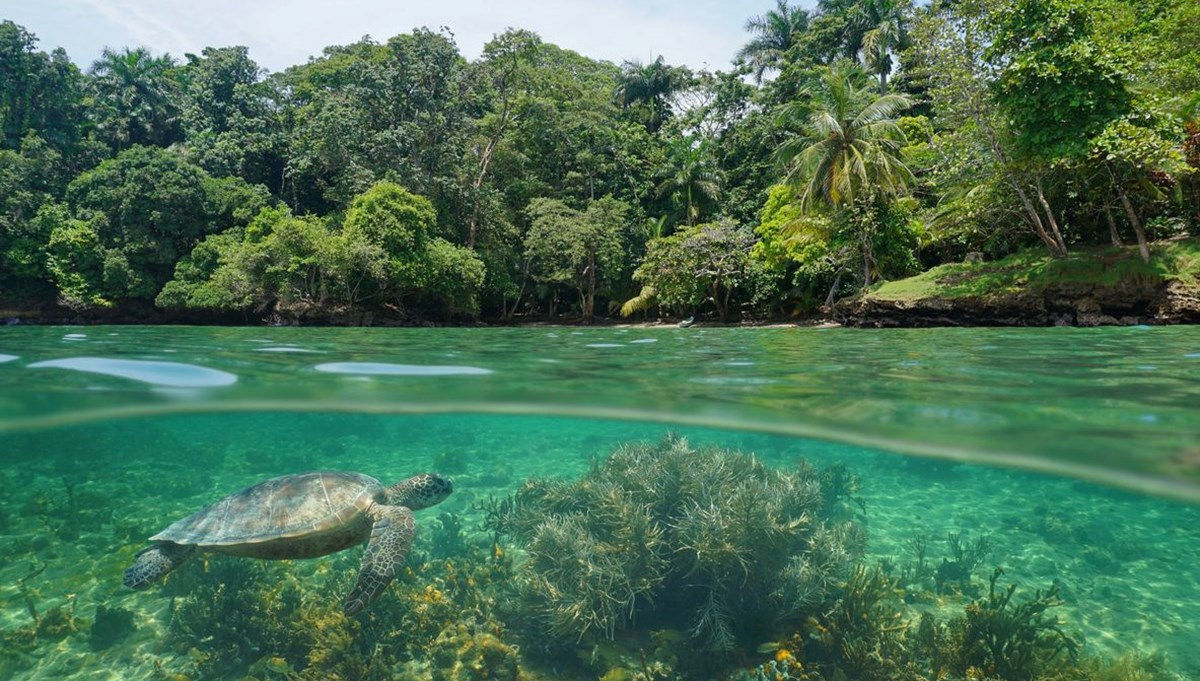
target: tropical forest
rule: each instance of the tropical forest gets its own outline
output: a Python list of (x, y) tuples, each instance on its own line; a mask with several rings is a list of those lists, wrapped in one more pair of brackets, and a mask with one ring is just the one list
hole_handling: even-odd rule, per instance
[(464, 57), (450, 29), (426, 29), (328, 47), (306, 62), (270, 74), (241, 46), (211, 46), (196, 54), (160, 54), (135, 46), (105, 49), (100, 55), (67, 55), (10, 20), (0, 27), (0, 317), (35, 321), (368, 324), (437, 324), (699, 319), (721, 323), (833, 318), (867, 325), (1200, 322), (1200, 185), (1200, 4), (1188, 0), (822, 0), (809, 10), (778, 0), (745, 22), (745, 43), (726, 68), (695, 70), (656, 59), (595, 60), (515, 27), (495, 36), (472, 61)]

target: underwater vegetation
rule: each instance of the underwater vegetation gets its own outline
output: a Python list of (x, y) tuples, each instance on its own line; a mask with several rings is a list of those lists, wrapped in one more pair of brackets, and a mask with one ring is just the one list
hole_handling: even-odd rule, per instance
[(640, 625), (688, 632), (691, 646), (701, 651), (728, 651), (776, 627), (803, 622), (824, 601), (833, 585), (848, 576), (863, 551), (864, 533), (843, 505), (857, 483), (841, 466), (822, 471), (802, 462), (789, 472), (767, 467), (751, 455), (713, 448), (692, 448), (685, 439), (670, 436), (657, 444), (635, 443), (622, 446), (577, 481), (530, 479), (489, 521), (489, 528), (512, 539), (529, 554), (519, 573), (518, 586), (524, 611), (565, 644), (613, 638)]
[[(782, 681), (1091, 681), (1167, 681), (1175, 678), (1160, 658), (1134, 655), (1108, 662), (1083, 655), (1082, 645), (1053, 612), (1061, 603), (1058, 584), (1022, 597), (1016, 584), (1000, 585), (1000, 567), (981, 586), (973, 575), (993, 551), (991, 534), (949, 533), (940, 565), (930, 562), (924, 537), (911, 542), (918, 561), (899, 570), (866, 562), (863, 504), (855, 504), (859, 478), (840, 465), (820, 470), (803, 461), (787, 472), (767, 467), (749, 454), (691, 445), (671, 436), (660, 442), (623, 444), (576, 481), (531, 478), (510, 498), (490, 504), (484, 525), (498, 544), (511, 540), (528, 555), (516, 568), (515, 599), (505, 603), (505, 614), (527, 660), (538, 669), (555, 660), (560, 675), (621, 681), (716, 678)], [(947, 616), (911, 606), (949, 600), (961, 604), (960, 614)], [(757, 666), (745, 666), (756, 654), (769, 656)]]
[(204, 570), (183, 571), (172, 578), (177, 583), (168, 636), (176, 659), (162, 658), (159, 677), (165, 681), (224, 679), (284, 679), (306, 681), (404, 680), (409, 681), (469, 681), (477, 679), (513, 680), (524, 678), (517, 649), (497, 615), (496, 594), (511, 577), (511, 562), (476, 551), (478, 555), (445, 560), (413, 561), (367, 614), (348, 618), (329, 594), (346, 587), (354, 575), (350, 561), (337, 568), (326, 564), (314, 575), (298, 573), (295, 563), (254, 562), (213, 555)]
[[(1096, 658), (1078, 623), (1065, 618), (1085, 589), (1068, 570), (1015, 581), (993, 564), (1005, 560), (1013, 542), (1004, 533), (1018, 526), (1028, 535), (1052, 537), (1076, 563), (1092, 565), (1093, 554), (1069, 542), (1092, 540), (1110, 556), (1125, 557), (1134, 528), (1111, 527), (1049, 508), (1018, 525), (998, 517), (993, 525), (896, 537), (892, 547), (903, 557), (880, 560), (866, 552), (867, 527), (885, 514), (873, 494), (869, 514), (856, 472), (838, 464), (822, 468), (801, 461), (780, 470), (742, 451), (701, 446), (670, 436), (657, 442), (595, 443), (592, 467), (577, 478), (529, 479), (508, 497), (452, 507), (422, 523), (404, 571), (368, 612), (345, 617), (339, 598), (355, 578), (359, 558), (354, 551), (312, 561), (257, 561), (213, 555), (171, 573), (162, 589), (132, 597), (117, 589), (125, 556), (113, 555), (94, 590), (64, 597), (47, 577), (55, 565), (52, 552), (11, 562), (6, 599), (18, 613), (0, 633), (0, 678), (58, 678), (47, 670), (50, 659), (83, 660), (85, 670), (129, 668), (127, 677), (163, 681), (476, 681), (585, 681), (1181, 681), (1161, 655), (1134, 652), (1113, 660)], [(22, 491), (32, 513), (11, 518), (23, 543), (44, 536), (52, 549), (75, 523), (83, 529), (76, 544), (106, 548), (139, 534), (140, 520), (115, 514), (98, 535), (91, 528), (106, 512), (89, 513), (97, 489), (84, 482), (74, 487), (55, 474)], [(482, 468), (462, 474), (473, 482), (483, 478)]]

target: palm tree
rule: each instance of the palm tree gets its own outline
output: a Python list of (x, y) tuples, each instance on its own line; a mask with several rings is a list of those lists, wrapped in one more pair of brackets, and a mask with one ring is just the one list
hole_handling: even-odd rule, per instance
[(178, 123), (175, 93), (176, 85), (169, 75), (176, 63), (169, 55), (154, 57), (146, 48), (126, 49), (119, 52), (105, 47), (100, 59), (96, 61), (90, 69), (93, 100), (93, 115), (98, 129), (107, 137), (111, 145), (118, 150), (137, 144), (169, 144), (173, 139)]
[(787, 50), (791, 47), (797, 36), (808, 29), (810, 15), (805, 9), (789, 7), (786, 0), (776, 0), (776, 7), (762, 15), (751, 17), (745, 22), (745, 30), (757, 35), (739, 51), (737, 57), (745, 61), (751, 68), (757, 83), (761, 83), (764, 74), (769, 70), (777, 70), (782, 66)]
[(719, 174), (705, 141), (695, 145), (690, 138), (682, 137), (672, 144), (670, 150), (671, 164), (664, 169), (663, 178), (656, 187), (656, 193), (659, 198), (670, 196), (675, 204), (683, 207), (687, 225), (695, 225), (700, 217), (703, 201), (716, 201), (719, 191)]
[[(915, 179), (900, 157), (900, 149), (905, 143), (905, 139), (893, 116), (912, 105), (912, 101), (903, 94), (877, 94), (868, 86), (866, 73), (859, 66), (848, 61), (839, 61), (822, 76), (821, 87), (809, 91), (813, 102), (796, 101), (786, 106), (780, 116), (785, 125), (803, 124), (806, 134), (785, 141), (777, 151), (777, 158), (787, 170), (786, 181), (801, 186), (800, 201), (806, 212), (824, 205), (837, 209), (851, 204), (857, 199), (884, 198), (903, 194)], [(804, 122), (795, 119), (812, 110)]]
[(778, 149), (778, 160), (787, 168), (786, 181), (800, 186), (799, 198), (802, 211), (810, 213), (827, 206), (844, 216), (853, 227), (861, 261), (863, 286), (869, 285), (872, 279), (874, 239), (872, 221), (854, 217), (856, 208), (867, 208), (867, 212), (879, 213), (887, 199), (903, 194), (914, 181), (913, 175), (901, 159), (901, 151), (906, 138), (893, 117), (913, 103), (902, 94), (876, 94), (870, 86), (868, 75), (857, 65), (847, 60), (838, 62), (823, 75), (821, 86), (810, 92), (812, 103), (794, 102), (786, 106), (781, 115), (784, 123), (794, 126), (805, 112), (810, 111), (804, 126), (805, 134), (784, 142)]
[(893, 66), (892, 54), (908, 45), (908, 17), (912, 4), (911, 0), (870, 0), (867, 4), (867, 22), (870, 27), (863, 35), (861, 49), (862, 62), (879, 77), (879, 92), (884, 95), (887, 91), (887, 78)]
[(671, 114), (669, 98), (687, 85), (690, 75), (686, 69), (668, 66), (660, 54), (652, 63), (644, 64), (638, 60), (625, 61), (622, 65), (617, 84), (616, 97), (621, 106), (626, 109), (638, 105), (645, 105), (648, 109), (646, 128), (651, 132), (657, 132)]
[(819, 0), (818, 7), (821, 13), (838, 16), (843, 20), (841, 40), (845, 57), (858, 59), (880, 78), (880, 93), (886, 92), (887, 78), (893, 65), (893, 54), (908, 44), (908, 23), (913, 2), (909, 0)]

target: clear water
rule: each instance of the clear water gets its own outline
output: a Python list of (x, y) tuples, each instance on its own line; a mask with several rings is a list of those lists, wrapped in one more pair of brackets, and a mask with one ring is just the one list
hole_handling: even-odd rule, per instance
[[(1056, 611), (1088, 654), (1165, 653), (1175, 673), (1200, 679), (1200, 462), (1200, 333), (1188, 328), (867, 331), (832, 329), (252, 329), (161, 327), (0, 328), (0, 483), (0, 678), (318, 678), (312, 649), (274, 638), (228, 653), (227, 630), (189, 631), (188, 584), (211, 589), (234, 579), (223, 561), (185, 566), (173, 586), (132, 593), (120, 587), (121, 573), (150, 534), (222, 496), (267, 477), (313, 469), (358, 470), (388, 482), (436, 468), (455, 476), (456, 493), (440, 506), (420, 512), (414, 565), (450, 554), (436, 528), (460, 522), (463, 545), (488, 550), (491, 537), (477, 528), (488, 499), (507, 497), (529, 476), (576, 478), (622, 443), (682, 434), (691, 442), (752, 452), (768, 465), (786, 467), (801, 457), (822, 465), (844, 462), (860, 474), (868, 562), (901, 565), (912, 560), (911, 539), (925, 536), (934, 564), (950, 552), (947, 534), (990, 538), (991, 550), (972, 578), (976, 591), (996, 565), (1027, 594), (1057, 583), (1065, 601)], [(336, 607), (361, 554), (356, 549), (326, 558), (255, 566), (244, 603), (231, 605), (231, 619), (260, 607), (265, 584), (288, 584), (310, 613)], [(433, 643), (404, 642), (404, 632), (342, 624), (376, 648), (340, 654), (406, 660), (386, 676), (360, 665), (358, 678), (484, 678), (439, 669)], [(535, 660), (528, 642), (527, 678), (595, 678), (603, 671), (574, 662), (559, 668)], [(107, 638), (92, 627), (100, 607), (133, 613), (132, 630)], [(961, 612), (971, 593), (916, 599), (910, 611)], [(747, 670), (768, 658), (750, 646), (739, 663)], [(392, 589), (416, 589), (425, 572), (417, 570)], [(222, 665), (211, 661), (226, 644)]]

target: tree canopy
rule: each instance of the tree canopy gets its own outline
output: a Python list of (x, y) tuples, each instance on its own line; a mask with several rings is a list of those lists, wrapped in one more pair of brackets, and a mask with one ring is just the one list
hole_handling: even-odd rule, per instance
[(615, 64), (575, 53), (519, 27), (495, 35), (474, 59), (465, 58), (449, 29), (427, 29), (328, 47), (306, 63), (268, 74), (242, 46), (214, 46), (177, 56), (118, 46), (73, 63), (61, 49), (46, 51), (29, 30), (6, 20), (0, 30), (0, 301), (63, 304), (76, 309), (156, 305), (177, 314), (301, 315), (334, 320), (346, 309), (415, 321), (530, 316), (589, 320), (626, 311), (711, 315), (715, 319), (806, 311), (877, 282), (978, 252), (997, 258), (1024, 248), (1041, 248), (1056, 258), (1090, 245), (1136, 243), (1142, 259), (1155, 258), (1154, 240), (1196, 233), (1200, 215), (1200, 14), (1190, 0), (962, 0), (922, 4), (903, 0), (822, 0), (813, 7), (767, 0), (743, 22), (747, 41), (727, 70), (692, 70), (660, 56)]

